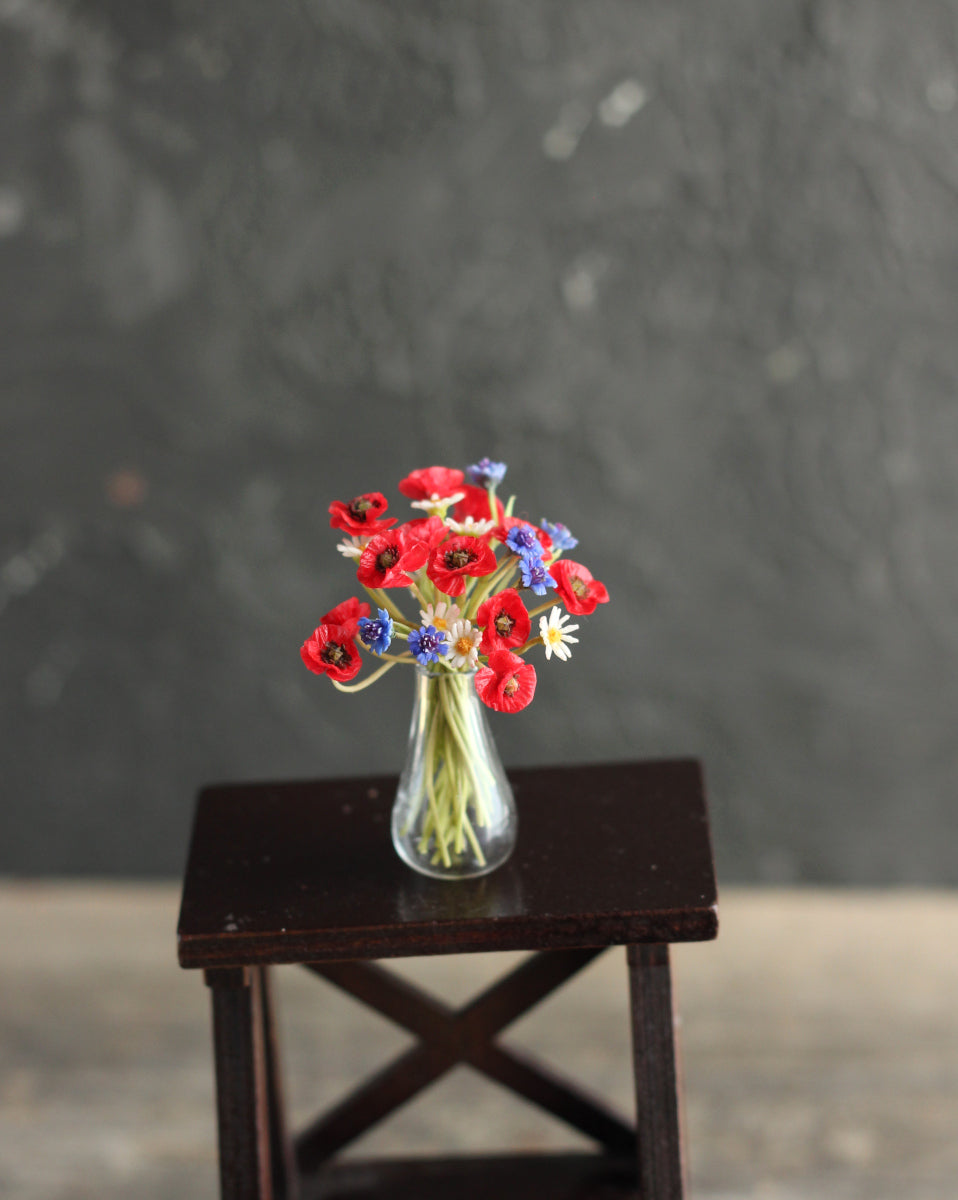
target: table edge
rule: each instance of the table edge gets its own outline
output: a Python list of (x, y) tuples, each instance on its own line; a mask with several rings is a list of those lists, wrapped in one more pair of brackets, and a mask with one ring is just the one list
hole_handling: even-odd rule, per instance
[(394, 930), (292, 931), (281, 934), (246, 933), (178, 935), (178, 960), (184, 969), (271, 965), (501, 951), (529, 951), (652, 943), (702, 942), (716, 939), (718, 931), (718, 902), (699, 907), (657, 911), (653, 914), (619, 914), (590, 921), (579, 916), (549, 919), (548, 925), (522, 917), (498, 919), (490, 930), (488, 919), (473, 923), (458, 921), (447, 931), (430, 922), (404, 927), (402, 942), (398, 942)]

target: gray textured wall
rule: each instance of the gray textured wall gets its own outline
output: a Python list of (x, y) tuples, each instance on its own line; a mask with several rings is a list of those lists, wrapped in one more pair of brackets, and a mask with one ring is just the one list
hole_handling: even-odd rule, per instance
[(582, 539), (579, 556), (611, 587), (614, 602), (587, 622), (572, 662), (542, 669), (534, 707), (494, 723), (505, 760), (519, 763), (698, 753), (708, 766), (722, 879), (958, 882), (954, 807), (958, 640), (954, 457), (958, 441), (958, 16), (947, 0), (728, 0), (482, 3), (0, 0), (0, 278), (3, 445), (0, 649), (4, 747), (0, 870), (175, 873), (183, 861), (193, 789), (203, 780), (393, 769), (401, 759), (409, 701), (406, 677), (346, 699), (302, 669), (297, 648), (324, 610), (353, 590), (325, 516), (328, 500), (394, 484), (414, 466), (503, 457), (524, 509), (567, 522)]

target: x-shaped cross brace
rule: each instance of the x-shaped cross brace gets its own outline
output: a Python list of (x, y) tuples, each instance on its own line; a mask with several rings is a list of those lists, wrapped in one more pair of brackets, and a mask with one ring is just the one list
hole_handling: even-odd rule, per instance
[(610, 1151), (627, 1154), (635, 1153), (636, 1131), (599, 1102), (524, 1055), (496, 1044), (494, 1036), (601, 953), (602, 949), (552, 950), (529, 958), (458, 1011), (374, 963), (359, 961), (303, 964), (308, 968), (416, 1035), (422, 1040), (366, 1081), (333, 1109), (319, 1118), (296, 1139), (296, 1158), (300, 1172), (307, 1173), (460, 1062), (471, 1066), (599, 1142)]

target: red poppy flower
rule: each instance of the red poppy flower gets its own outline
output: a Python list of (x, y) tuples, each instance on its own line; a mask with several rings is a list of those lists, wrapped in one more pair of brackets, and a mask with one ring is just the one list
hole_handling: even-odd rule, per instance
[(359, 559), (358, 578), (360, 583), (369, 588), (409, 587), (413, 581), (407, 572), (414, 572), (424, 565), (429, 555), (428, 546), (409, 534), (404, 526), (398, 529), (376, 534), (368, 542)]
[(484, 630), (479, 652), (486, 654), (523, 645), (528, 638), (531, 630), (531, 620), (518, 591), (510, 587), (486, 599), (477, 609), (475, 624)]
[(482, 702), (492, 709), (502, 712), (518, 712), (532, 701), (536, 686), (536, 674), (534, 666), (508, 650), (498, 650), (489, 655), (488, 665), (480, 668), (475, 675), (476, 690)]
[(427, 500), (435, 495), (442, 499), (462, 490), (464, 471), (438, 466), (414, 470), (398, 484), (398, 491), (412, 500)]
[(604, 584), (594, 578), (587, 568), (569, 559), (562, 559), (550, 565), (549, 570), (555, 580), (555, 589), (570, 613), (578, 615), (588, 615), (593, 613), (597, 604), (609, 602), (609, 594)]
[[(491, 516), (488, 492), (484, 489), (465, 483), (459, 490), (465, 492), (465, 497), (454, 506), (453, 513), (454, 519), (458, 522), (464, 522), (467, 516), (471, 516), (474, 521), (484, 521), (489, 520)], [(495, 502), (497, 522), (501, 523), (504, 519), (504, 506), (497, 496)]]
[(334, 501), (329, 506), (331, 528), (341, 529), (349, 534), (367, 536), (374, 532), (381, 531), (396, 523), (396, 518), (378, 519), (389, 505), (383, 494), (374, 492), (358, 495), (348, 502)]
[(427, 573), (430, 580), (447, 596), (458, 596), (466, 590), (466, 576), (482, 576), (491, 573), (497, 566), (495, 554), (483, 540), (470, 536), (450, 538), (434, 549), (430, 555)]
[(408, 531), (409, 536), (425, 543), (431, 551), (448, 536), (449, 532), (448, 528), (440, 517), (432, 516), (430, 517), (410, 520), (398, 528)]
[(301, 656), (308, 669), (317, 674), (327, 674), (333, 679), (343, 682), (350, 680), (357, 674), (361, 666), (361, 656), (353, 640), (345, 636), (342, 627), (321, 624), (301, 648)]
[(343, 602), (321, 617), (321, 625), (336, 627), (342, 636), (351, 639), (355, 637), (358, 630), (358, 622), (360, 618), (368, 617), (371, 611), (369, 603), (360, 601), (355, 596)]

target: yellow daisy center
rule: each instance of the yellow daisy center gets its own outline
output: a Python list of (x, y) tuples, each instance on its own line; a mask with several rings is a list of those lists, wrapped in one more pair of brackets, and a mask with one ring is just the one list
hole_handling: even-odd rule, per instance
[(471, 639), (467, 636), (461, 636), (455, 644), (455, 649), (457, 654), (465, 656), (471, 652), (473, 644)]

